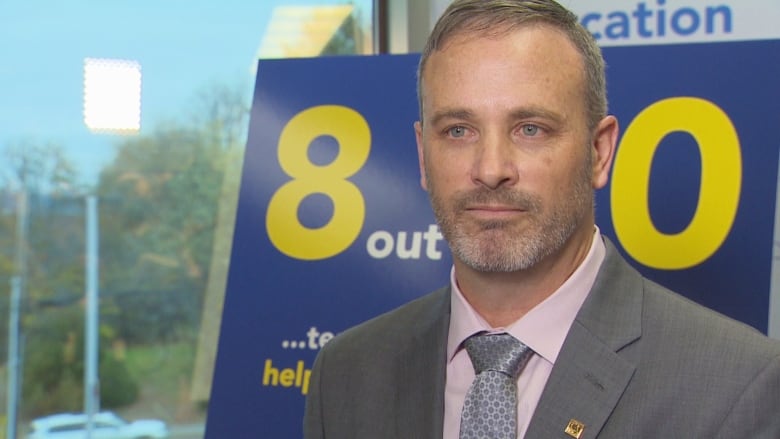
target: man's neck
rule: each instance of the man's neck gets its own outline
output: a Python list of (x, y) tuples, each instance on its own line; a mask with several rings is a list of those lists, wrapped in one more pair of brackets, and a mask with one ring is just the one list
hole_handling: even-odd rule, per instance
[(537, 264), (527, 269), (513, 272), (484, 272), (475, 270), (456, 259), (454, 263), (456, 280), (461, 291), (468, 302), (492, 327), (505, 327), (520, 319), (528, 312), (555, 292), (581, 264), (590, 249), (594, 230), (590, 229), (585, 237), (573, 235), (567, 244), (557, 252), (549, 255)]

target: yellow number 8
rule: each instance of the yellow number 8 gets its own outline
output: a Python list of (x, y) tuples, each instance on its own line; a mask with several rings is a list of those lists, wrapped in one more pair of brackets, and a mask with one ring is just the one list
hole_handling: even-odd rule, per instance
[[(293, 178), (278, 189), (269, 202), (266, 218), (266, 229), (271, 242), (281, 252), (293, 258), (304, 260), (320, 260), (336, 255), (348, 248), (360, 234), (365, 216), (365, 202), (361, 191), (351, 182), (346, 179), (358, 172), (368, 159), (371, 143), (370, 129), (364, 118), (354, 110), (343, 106), (323, 105), (307, 109), (294, 116), (283, 129), (280, 135), (278, 147), (278, 160), (283, 171)], [(328, 223), (319, 228), (309, 228), (302, 224), (298, 217), (298, 208), (303, 199), (312, 194), (324, 194), (333, 201), (333, 213)], [(307, 154), (310, 144), (320, 136), (332, 136), (338, 144), (339, 152), (331, 163), (320, 166), (310, 161)]]
[[(738, 209), (742, 176), (742, 164), (739, 140), (735, 129), (728, 116), (715, 104), (699, 98), (677, 97), (660, 101), (643, 110), (626, 130), (615, 160), (611, 193), (612, 216), (616, 234), (626, 251), (639, 262), (649, 267), (661, 269), (683, 269), (697, 265), (714, 254), (729, 234)], [(648, 206), (648, 196), (652, 158), (659, 144), (668, 133), (689, 132), (697, 141), (701, 157), (701, 176), (699, 200), (692, 220), (682, 232), (675, 234), (663, 234), (653, 225)]]

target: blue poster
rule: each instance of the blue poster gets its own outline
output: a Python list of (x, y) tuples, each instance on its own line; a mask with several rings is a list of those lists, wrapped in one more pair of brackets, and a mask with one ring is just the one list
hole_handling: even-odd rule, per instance
[[(610, 110), (621, 122), (621, 136), (609, 186), (597, 193), (597, 223), (644, 275), (702, 304), (749, 324), (766, 333), (767, 329), (780, 132), (780, 56), (780, 40), (744, 42), (613, 48), (603, 49), (607, 63)], [(655, 254), (640, 254), (640, 248)]]
[[(417, 55), (346, 57), (260, 61), (259, 65), (239, 200), (233, 250), (206, 433), (206, 438), (246, 437), (301, 438), (303, 408), (313, 362), (319, 348), (342, 330), (447, 284), (451, 263), (447, 247), (437, 228), (425, 193), (420, 187), (413, 126), (418, 110), (415, 91)], [(611, 111), (620, 120), (622, 133), (610, 185), (597, 194), (597, 223), (632, 263), (647, 276), (703, 304), (766, 331), (780, 131), (780, 88), (776, 83), (780, 69), (780, 41), (612, 48), (605, 49)]]
[(417, 117), (415, 82), (417, 56), (348, 57), (260, 61), (237, 213), (234, 243), (206, 435), (210, 438), (245, 437), (247, 431), (263, 432), (260, 437), (300, 438), (303, 403), (313, 360), (320, 347), (336, 333), (438, 287), (448, 275), (451, 264), (447, 247), (438, 231), (425, 192), (420, 189), (413, 124)]

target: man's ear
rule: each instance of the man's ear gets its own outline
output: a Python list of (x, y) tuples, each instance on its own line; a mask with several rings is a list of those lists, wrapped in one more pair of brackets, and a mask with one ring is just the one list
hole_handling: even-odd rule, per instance
[(426, 172), (425, 171), (425, 161), (423, 143), (422, 137), (423, 135), (422, 131), (423, 129), (422, 124), (419, 120), (414, 123), (414, 128), (417, 147), (418, 159), (420, 175), (420, 184), (423, 189), (427, 191), (428, 189)]
[(591, 145), (593, 157), (592, 164), (592, 186), (596, 189), (603, 188), (607, 183), (616, 148), (619, 131), (618, 121), (614, 116), (608, 115), (599, 122), (594, 134)]

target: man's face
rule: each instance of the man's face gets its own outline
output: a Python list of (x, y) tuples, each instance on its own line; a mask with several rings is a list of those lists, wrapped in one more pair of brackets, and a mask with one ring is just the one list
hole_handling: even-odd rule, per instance
[(573, 235), (589, 236), (593, 226), (593, 187), (604, 185), (606, 176), (597, 175), (593, 162), (592, 136), (587, 127), (584, 93), (584, 65), (579, 54), (564, 34), (550, 27), (541, 25), (525, 27), (493, 39), (467, 34), (453, 37), (443, 48), (430, 56), (423, 72), (422, 85), (423, 120), (415, 125), (421, 174), (421, 184), (429, 193), (435, 215), (456, 259), (479, 271), (504, 272), (528, 269), (566, 246)]

